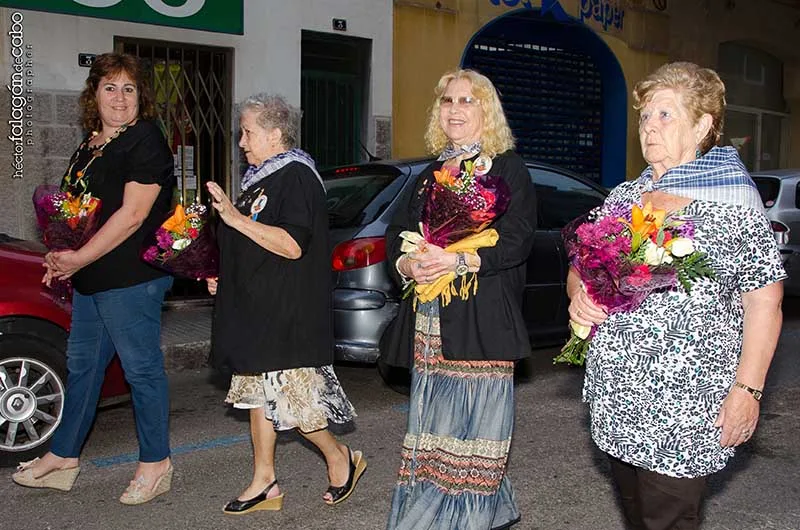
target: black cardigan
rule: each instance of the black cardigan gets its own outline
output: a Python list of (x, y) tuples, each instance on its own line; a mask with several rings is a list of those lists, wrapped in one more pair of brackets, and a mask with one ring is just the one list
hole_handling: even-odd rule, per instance
[[(455, 295), (450, 304), (439, 309), (443, 356), (450, 360), (516, 360), (530, 356), (530, 346), (528, 334), (521, 309), (526, 273), (525, 263), (532, 249), (537, 219), (535, 189), (523, 160), (511, 150), (494, 157), (489, 174), (503, 177), (511, 189), (511, 201), (505, 213), (491, 225), (499, 232), (499, 239), (495, 247), (478, 249), (481, 265), (478, 275), (479, 284), (477, 294), (464, 301)], [(420, 174), (417, 181), (402, 197), (386, 234), (388, 266), (391, 276), (400, 285), (402, 281), (394, 264), (401, 255), (399, 234), (404, 230), (417, 230), (419, 219), (431, 185), (434, 181), (433, 172), (441, 168), (443, 162), (434, 162)], [(382, 360), (390, 365), (408, 367), (412, 364), (414, 325), (413, 296), (401, 301), (399, 313), (383, 335), (380, 346)]]

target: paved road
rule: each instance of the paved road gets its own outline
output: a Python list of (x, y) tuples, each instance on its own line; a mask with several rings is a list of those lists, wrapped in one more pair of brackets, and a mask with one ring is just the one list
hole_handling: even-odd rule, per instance
[[(326, 507), (321, 500), (326, 483), (324, 463), (296, 434), (279, 437), (278, 475), (287, 498), (282, 513), (262, 512), (238, 518), (221, 514), (221, 506), (247, 484), (251, 467), (246, 417), (224, 406), (225, 387), (207, 370), (185, 371), (171, 375), (172, 439), (176, 472), (172, 491), (147, 506), (123, 507), (116, 500), (134, 471), (136, 443), (129, 405), (101, 411), (83, 455), (83, 469), (73, 491), (68, 494), (15, 487), (8, 477), (10, 470), (0, 470), (1, 529), (38, 530), (87, 529), (108, 530), (173, 529), (219, 530), (224, 529), (383, 529), (406, 419), (406, 398), (384, 387), (373, 367), (339, 366), (336, 371), (359, 413), (355, 428), (344, 429), (342, 440), (364, 451), (370, 466), (352, 498), (337, 508)], [(555, 350), (539, 350), (517, 385), (517, 425), (509, 470), (524, 517), (518, 530), (615, 530), (623, 527), (603, 456), (593, 448), (586, 431), (587, 415), (580, 401), (581, 371), (548, 364)], [(705, 513), (705, 530), (800, 529), (800, 416), (800, 368), (797, 345), (800, 340), (800, 303), (790, 307), (777, 357), (766, 390), (761, 427), (726, 470), (713, 478)]]

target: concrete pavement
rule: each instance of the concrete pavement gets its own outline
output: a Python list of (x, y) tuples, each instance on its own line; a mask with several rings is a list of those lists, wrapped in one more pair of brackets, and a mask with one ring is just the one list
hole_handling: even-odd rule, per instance
[[(116, 502), (134, 472), (137, 446), (131, 408), (128, 404), (101, 410), (82, 454), (82, 472), (70, 493), (20, 488), (10, 483), (10, 469), (0, 471), (0, 497), (3, 501), (0, 529), (39, 530), (134, 530), (145, 529), (240, 530), (286, 529), (319, 530), (383, 529), (385, 525), (407, 416), (407, 398), (388, 389), (372, 366), (336, 365), (336, 372), (359, 415), (354, 424), (337, 431), (342, 441), (364, 452), (370, 466), (353, 496), (342, 505), (331, 509), (320, 501), (326, 486), (325, 466), (319, 455), (295, 433), (280, 434), (277, 451), (277, 474), (286, 497), (282, 512), (259, 512), (238, 518), (221, 514), (223, 504), (242, 490), (250, 480), (251, 460), (247, 415), (223, 404), (227, 381), (206, 368), (194, 369), (175, 361), (184, 368), (170, 372), (171, 440), (176, 471), (171, 492), (142, 507), (125, 507)], [(608, 479), (608, 463), (588, 438), (586, 409), (580, 400), (582, 371), (549, 363), (556, 349), (536, 350), (534, 359), (526, 365), (516, 387), (516, 425), (508, 472), (524, 519), (514, 530), (623, 530), (615, 493)], [(711, 478), (702, 530), (800, 530), (800, 366), (797, 345), (800, 341), (800, 304), (792, 302), (766, 388), (759, 429), (724, 471)], [(164, 342), (168, 349), (208, 339), (193, 327), (210, 321), (210, 308), (193, 308), (185, 312), (165, 310)]]

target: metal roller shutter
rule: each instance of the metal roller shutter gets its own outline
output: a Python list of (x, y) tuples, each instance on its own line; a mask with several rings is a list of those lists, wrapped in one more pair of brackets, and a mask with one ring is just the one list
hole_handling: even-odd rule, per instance
[(478, 35), (465, 54), (464, 67), (476, 69), (491, 79), (499, 91), (508, 120), (517, 141), (517, 152), (526, 159), (539, 161), (569, 169), (598, 182), (601, 177), (602, 146), (601, 142), (602, 108), (601, 74), (591, 57), (581, 51), (523, 41), (521, 39)]

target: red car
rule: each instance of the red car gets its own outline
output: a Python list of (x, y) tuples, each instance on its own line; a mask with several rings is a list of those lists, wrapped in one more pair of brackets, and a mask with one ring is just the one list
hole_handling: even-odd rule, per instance
[[(0, 233), (0, 466), (13, 465), (21, 461), (29, 460), (46, 452), (51, 437), (62, 417), (66, 384), (66, 343), (70, 325), (71, 309), (69, 301), (41, 284), (45, 247), (39, 243), (19, 240)], [(101, 395), (101, 405), (116, 403), (127, 398), (129, 391), (117, 358), (108, 369)]]

